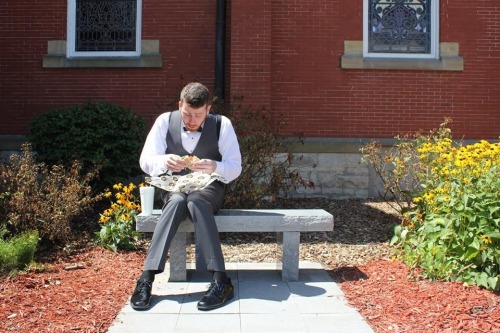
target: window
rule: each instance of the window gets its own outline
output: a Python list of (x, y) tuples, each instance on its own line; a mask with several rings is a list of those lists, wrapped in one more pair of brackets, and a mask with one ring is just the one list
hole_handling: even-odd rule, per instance
[(422, 58), (439, 59), (438, 49), (438, 34), (439, 0), (364, 0), (363, 33), (363, 57), (395, 58)]
[(67, 57), (136, 57), (141, 55), (141, 16), (142, 0), (68, 0), (68, 34)]

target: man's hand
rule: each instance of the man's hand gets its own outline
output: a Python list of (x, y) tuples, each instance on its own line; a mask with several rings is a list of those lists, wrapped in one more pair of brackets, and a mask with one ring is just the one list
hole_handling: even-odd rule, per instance
[(191, 168), (192, 171), (198, 172), (202, 172), (207, 174), (211, 174), (215, 171), (217, 166), (215, 161), (207, 159), (203, 159), (192, 163)]
[(165, 168), (173, 172), (179, 172), (186, 168), (186, 164), (182, 159), (180, 156), (173, 154), (167, 154), (164, 162)]

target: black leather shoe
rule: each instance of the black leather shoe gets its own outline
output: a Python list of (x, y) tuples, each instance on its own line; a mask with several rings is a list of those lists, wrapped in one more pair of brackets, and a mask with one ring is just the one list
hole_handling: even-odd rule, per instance
[(220, 281), (213, 281), (210, 285), (207, 291), (198, 303), (196, 307), (200, 310), (210, 310), (218, 308), (224, 305), (231, 299), (234, 297), (234, 288), (229, 278), (228, 283)]
[(138, 280), (136, 287), (131, 297), (130, 303), (132, 308), (136, 310), (144, 310), (149, 308), (152, 295), (151, 296), (152, 285), (152, 281), (148, 280)]

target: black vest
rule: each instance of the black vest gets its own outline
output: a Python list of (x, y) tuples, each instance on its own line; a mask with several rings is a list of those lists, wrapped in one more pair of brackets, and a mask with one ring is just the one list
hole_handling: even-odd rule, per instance
[[(222, 157), (219, 151), (218, 142), (218, 138), (217, 117), (209, 113), (203, 125), (203, 128), (200, 139), (193, 152), (191, 154), (201, 159), (209, 159), (217, 161), (221, 161)], [(167, 154), (175, 154), (180, 156), (189, 155), (189, 153), (183, 148), (181, 140), (181, 115), (179, 110), (170, 113), (169, 128), (166, 137), (167, 148), (165, 152)], [(186, 170), (176, 174), (183, 174), (187, 173), (187, 170)]]

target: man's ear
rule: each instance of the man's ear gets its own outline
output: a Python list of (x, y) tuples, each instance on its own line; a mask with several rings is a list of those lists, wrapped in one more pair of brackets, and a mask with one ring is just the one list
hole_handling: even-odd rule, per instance
[(179, 101), (178, 104), (179, 109), (181, 109), (181, 108), (183, 104), (183, 102), (181, 101)]
[(207, 116), (209, 114), (211, 107), (210, 103), (207, 107)]

